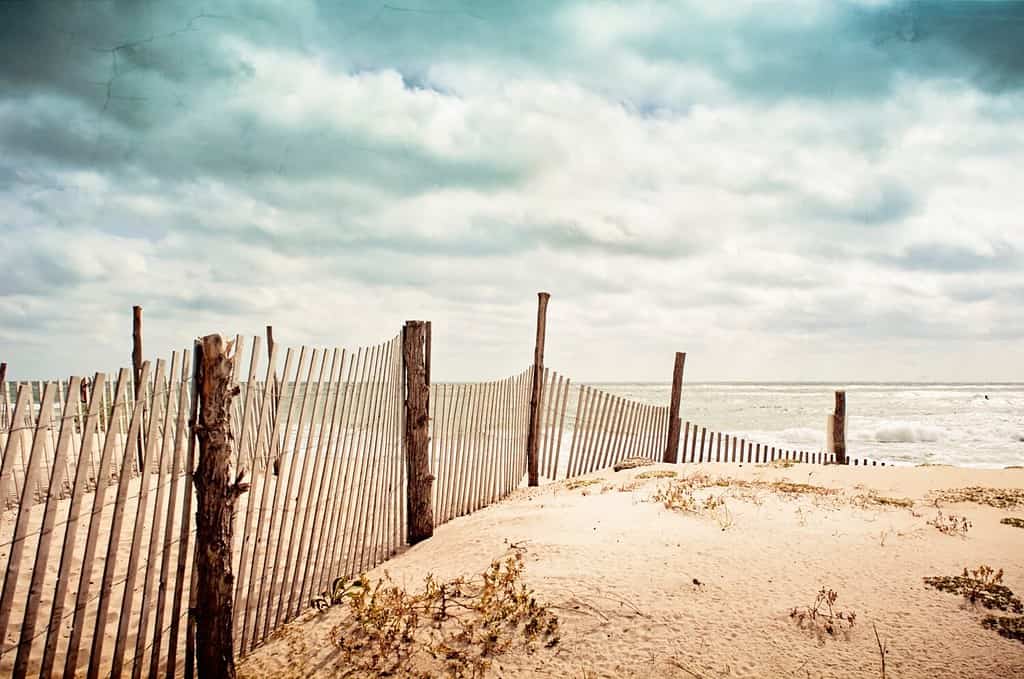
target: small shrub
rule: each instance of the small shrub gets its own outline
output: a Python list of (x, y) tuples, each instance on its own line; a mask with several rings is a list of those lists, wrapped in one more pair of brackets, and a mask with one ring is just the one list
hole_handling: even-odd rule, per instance
[(1009, 588), (1002, 584), (1003, 574), (1002, 568), (997, 571), (986, 565), (982, 565), (972, 570), (964, 569), (960, 576), (933, 576), (924, 578), (925, 585), (943, 592), (961, 595), (973, 604), (979, 604), (985, 608), (1016, 613), (1024, 613), (1024, 605)]
[(790, 613), (790, 617), (797, 624), (798, 628), (812, 630), (818, 638), (823, 644), (826, 638), (847, 638), (855, 623), (856, 613), (841, 611), (835, 607), (838, 596), (836, 591), (822, 587), (817, 594), (814, 603), (810, 606), (793, 608)]
[(1013, 517), (1008, 517), (1001, 519), (1000, 524), (1002, 524), (1011, 526), (1019, 528), (1024, 528), (1024, 519)]
[(971, 522), (965, 517), (953, 514), (945, 515), (939, 510), (935, 518), (926, 522), (933, 526), (944, 534), (965, 537), (972, 526)]
[(547, 606), (537, 602), (533, 592), (522, 582), (523, 562), (522, 549), (516, 549), (510, 557), (494, 561), (479, 579), (439, 581), (429, 574), (425, 579), (423, 593), (411, 594), (393, 583), (387, 573), (377, 583), (370, 583), (364, 577), (342, 597), (348, 599), (348, 616), (332, 630), (332, 637), (339, 648), (347, 675), (372, 677), (396, 675), (427, 678), (443, 675), (456, 678), (483, 677), (489, 669), (493, 659), (517, 646), (533, 651), (537, 642), (551, 648), (559, 642), (558, 619)]

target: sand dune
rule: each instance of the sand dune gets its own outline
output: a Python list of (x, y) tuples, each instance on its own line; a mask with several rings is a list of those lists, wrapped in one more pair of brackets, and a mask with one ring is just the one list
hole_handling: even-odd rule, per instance
[[(873, 624), (888, 645), (888, 677), (1024, 677), (1024, 645), (981, 627), (982, 612), (961, 597), (924, 587), (923, 576), (956, 574), (984, 563), (1005, 570), (1004, 584), (1024, 595), (1024, 530), (999, 523), (1005, 516), (1024, 516), (1024, 507), (998, 508), (976, 503), (940, 503), (943, 513), (966, 516), (973, 525), (965, 536), (946, 535), (927, 522), (939, 514), (929, 491), (970, 486), (1024, 489), (1024, 470), (975, 470), (946, 467), (869, 468), (793, 466), (787, 469), (713, 464), (652, 467), (593, 475), (596, 484), (569, 490), (564, 482), (515, 492), (508, 500), (440, 527), (434, 538), (381, 565), (371, 577), (387, 569), (395, 580), (414, 590), (429, 571), (442, 578), (481, 572), (513, 542), (526, 546), (526, 580), (562, 619), (561, 641), (555, 649), (501, 656), (493, 666), (494, 677), (880, 677), (881, 671)], [(244, 660), (239, 669), (243, 677), (340, 676), (345, 672), (328, 634), (345, 612), (337, 606), (322, 614), (308, 614)], [(721, 496), (726, 509), (702, 515), (670, 511), (652, 497), (673, 480), (635, 478), (655, 468), (748, 482), (746, 487), (716, 487), (695, 491), (695, 497)], [(820, 638), (810, 630), (799, 629), (790, 616), (792, 607), (810, 605), (821, 587), (835, 589), (839, 608), (856, 612), (856, 621), (847, 638)], [(779, 480), (836, 489), (835, 493), (782, 493), (765, 484)], [(914, 499), (913, 508), (878, 503), (878, 496)]]

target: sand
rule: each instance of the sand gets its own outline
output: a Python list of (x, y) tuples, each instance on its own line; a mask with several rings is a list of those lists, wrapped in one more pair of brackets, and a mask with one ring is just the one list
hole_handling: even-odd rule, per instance
[[(387, 570), (396, 581), (417, 590), (427, 572), (444, 578), (480, 573), (513, 542), (526, 546), (526, 580), (561, 618), (561, 641), (555, 649), (513, 653), (497, 659), (491, 674), (503, 677), (881, 677), (874, 627), (888, 646), (887, 677), (1024, 677), (1024, 645), (981, 627), (983, 612), (960, 597), (924, 587), (923, 576), (957, 574), (984, 563), (1005, 570), (1004, 584), (1024, 595), (1024, 530), (999, 523), (1004, 516), (1024, 516), (1024, 507), (996, 508), (974, 503), (940, 504), (943, 513), (966, 516), (973, 525), (965, 536), (946, 535), (927, 523), (940, 511), (928, 497), (932, 490), (971, 486), (1024, 489), (1024, 470), (975, 470), (946, 467), (864, 468), (797, 465), (787, 468), (709, 464), (653, 467), (591, 475), (601, 483), (571, 490), (562, 482), (517, 491), (504, 501), (440, 527), (433, 538), (407, 550), (370, 572), (372, 578)], [(345, 614), (343, 606), (301, 617), (240, 663), (241, 677), (341, 676), (344, 672), (329, 632)], [(697, 497), (724, 494), (728, 514), (696, 515), (669, 510), (651, 497), (671, 479), (634, 480), (638, 475), (657, 469), (750, 481), (786, 480), (837, 489), (834, 495), (780, 493), (766, 487), (698, 490)], [(838, 592), (837, 606), (858, 616), (847, 638), (824, 638), (796, 626), (789, 613), (794, 606), (809, 606), (822, 586)], [(863, 499), (872, 491), (883, 496), (914, 499), (913, 508), (882, 505)]]

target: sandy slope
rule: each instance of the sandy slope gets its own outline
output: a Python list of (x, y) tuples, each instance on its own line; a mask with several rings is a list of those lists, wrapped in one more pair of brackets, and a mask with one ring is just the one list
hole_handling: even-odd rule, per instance
[[(507, 549), (506, 541), (526, 544), (526, 578), (542, 598), (559, 606), (563, 640), (556, 650), (502, 657), (494, 668), (494, 676), (777, 677), (881, 677), (872, 622), (889, 645), (888, 677), (1024, 677), (1024, 645), (980, 627), (981, 615), (959, 597), (923, 587), (922, 575), (952, 575), (983, 563), (1006, 570), (1005, 585), (1024, 595), (1024, 530), (999, 524), (1002, 516), (1024, 516), (1024, 506), (1008, 510), (973, 504), (944, 505), (943, 511), (966, 515), (974, 524), (966, 537), (947, 536), (926, 523), (938, 510), (925, 498), (930, 489), (975, 486), (1024, 488), (1024, 470), (989, 471), (946, 468), (855, 468), (796, 466), (786, 469), (733, 465), (661, 466), (688, 475), (698, 470), (739, 479), (786, 479), (842, 489), (841, 497), (786, 496), (764, 489), (726, 498), (732, 524), (724, 530), (714, 518), (672, 512), (649, 498), (666, 480), (647, 480), (624, 492), (620, 487), (642, 470), (598, 474), (608, 482), (570, 491), (561, 483), (516, 492), (508, 500), (439, 528), (434, 538), (383, 564), (397, 581), (416, 589), (427, 571), (443, 577), (478, 573)], [(243, 677), (330, 676), (343, 673), (327, 634), (342, 614), (340, 608), (300, 620), (244, 661), (240, 669)], [(797, 629), (788, 613), (793, 606), (810, 604), (822, 585), (837, 590), (839, 608), (856, 611), (857, 621), (849, 639), (820, 641), (813, 633)], [(918, 500), (914, 509), (856, 505), (848, 500), (869, 490)]]

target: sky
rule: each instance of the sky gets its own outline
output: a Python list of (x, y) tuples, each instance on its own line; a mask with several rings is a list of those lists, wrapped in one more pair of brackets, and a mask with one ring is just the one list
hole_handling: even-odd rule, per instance
[(0, 354), (13, 379), (89, 374), (130, 363), (132, 304), (143, 305), (146, 356), (164, 356), (211, 332), (258, 334), (270, 323), (279, 344), (353, 347), (392, 338), (408, 318), (432, 321), (434, 380), (496, 380), (531, 363), (537, 291), (550, 291), (546, 364), (577, 380), (668, 381), (675, 351), (687, 351), (686, 380), (883, 381), (1024, 381), (1024, 2), (752, 1), (656, 2), (409, 0), (246, 2), (7, 2), (0, 3)]

